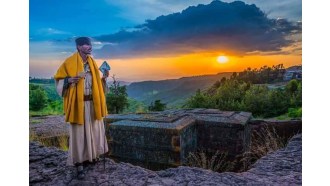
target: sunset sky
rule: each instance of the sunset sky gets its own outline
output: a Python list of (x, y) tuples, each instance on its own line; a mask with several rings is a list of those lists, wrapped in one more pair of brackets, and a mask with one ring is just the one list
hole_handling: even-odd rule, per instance
[(111, 66), (110, 75), (115, 74), (120, 81), (136, 81), (170, 79), (191, 76), (224, 72), (241, 71), (247, 67), (258, 68), (264, 65), (270, 66), (282, 63), (286, 67), (294, 65), (300, 65), (302, 61), (301, 52), (301, 0), (288, 0), (284, 1), (264, 0), (228, 1), (194, 0), (138, 0), (122, 1), (100, 0), (68, 1), (30, 0), (29, 12), (30, 16), (29, 39), (30, 43), (29, 76), (34, 77), (51, 78), (61, 63), (76, 50), (74, 40), (78, 36), (90, 36), (93, 40), (93, 55), (99, 65), (106, 60)]

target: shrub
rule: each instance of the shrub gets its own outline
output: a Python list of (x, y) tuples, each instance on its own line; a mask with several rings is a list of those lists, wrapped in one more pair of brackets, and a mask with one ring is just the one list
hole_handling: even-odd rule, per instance
[(244, 110), (252, 112), (254, 116), (257, 116), (264, 115), (265, 111), (268, 111), (269, 107), (268, 98), (269, 94), (267, 93), (269, 92), (267, 87), (265, 86), (261, 86), (253, 85), (246, 93), (244, 99)]
[(120, 86), (119, 81), (118, 83), (113, 75), (113, 83), (110, 87), (110, 91), (107, 95), (106, 93), (106, 102), (108, 113), (113, 113), (117, 114), (123, 112), (123, 110), (129, 106), (128, 100), (127, 96), (128, 97), (126, 89), (126, 86)]
[(189, 98), (187, 102), (184, 105), (184, 107), (189, 108), (210, 108), (214, 105), (211, 104), (211, 98), (205, 94), (200, 91), (202, 90), (198, 89), (196, 92), (196, 94)]
[(302, 116), (302, 108), (301, 107), (299, 108), (289, 108), (288, 111), (288, 116), (294, 118), (301, 118)]
[(161, 100), (155, 100), (155, 101), (154, 103), (150, 103), (152, 104), (148, 107), (149, 111), (164, 111), (166, 107), (166, 104), (165, 103), (161, 103)]
[(246, 90), (250, 88), (248, 83), (241, 83), (236, 80), (229, 80), (222, 83), (222, 86), (219, 87), (215, 95), (214, 96), (214, 101), (216, 105), (215, 107), (221, 110), (242, 110), (242, 103), (245, 93)]
[(29, 99), (29, 104), (30, 110), (37, 111), (42, 109), (46, 107), (47, 105), (47, 101), (48, 99), (45, 90), (41, 88), (42, 87), (36, 85), (30, 84)]

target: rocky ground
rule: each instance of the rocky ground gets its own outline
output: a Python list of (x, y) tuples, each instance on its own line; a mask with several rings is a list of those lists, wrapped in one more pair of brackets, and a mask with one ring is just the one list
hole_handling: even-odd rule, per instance
[(30, 134), (34, 134), (40, 136), (49, 137), (61, 135), (69, 135), (69, 125), (65, 122), (64, 117), (65, 116), (43, 116), (39, 117), (30, 117), (29, 122)]
[(106, 158), (105, 165), (105, 169), (102, 161), (90, 166), (86, 169), (86, 176), (84, 180), (78, 180), (76, 177), (76, 172), (75, 168), (66, 166), (67, 153), (56, 148), (48, 148), (34, 142), (30, 142), (30, 156), (29, 179), (30, 185), (123, 185), (132, 185), (136, 186), (143, 185), (302, 185), (302, 136), (299, 134), (292, 138), (286, 147), (275, 152), (269, 154), (257, 161), (250, 170), (242, 173), (231, 173), (233, 172), (218, 173), (203, 169), (181, 166), (177, 168), (172, 168), (160, 171), (152, 171), (126, 163), (116, 163), (110, 159)]

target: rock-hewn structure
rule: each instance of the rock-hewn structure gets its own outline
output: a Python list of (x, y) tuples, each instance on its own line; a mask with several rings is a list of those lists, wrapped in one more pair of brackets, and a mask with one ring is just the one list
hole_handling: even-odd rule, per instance
[(183, 109), (181, 110), (172, 110), (143, 114), (109, 115), (104, 119), (109, 126), (108, 135), (110, 138), (110, 143), (111, 155), (121, 157), (151, 162), (176, 165), (182, 165), (185, 161), (189, 153), (199, 150), (206, 150), (210, 152), (218, 150), (221, 152), (226, 152), (229, 156), (234, 157), (245, 152), (249, 145), (251, 133), (248, 122), (253, 114), (246, 112), (236, 112), (220, 111), (216, 109)]
[(88, 167), (86, 172), (86, 176), (84, 180), (76, 180), (76, 170), (72, 167), (65, 166), (67, 156), (66, 152), (60, 150), (55, 148), (50, 148), (44, 147), (34, 142), (30, 142), (30, 185), (120, 185), (132, 185), (136, 186), (143, 185), (302, 185), (302, 138), (301, 134), (291, 139), (286, 147), (275, 152), (270, 153), (256, 162), (251, 170), (241, 173), (233, 173), (229, 172), (223, 173), (218, 173), (202, 169), (182, 166), (161, 171), (154, 172), (140, 167), (125, 163), (116, 163), (106, 157), (105, 170), (103, 168), (103, 162), (99, 162)]
[[(250, 142), (251, 130), (260, 133), (262, 129), (268, 126), (274, 127), (280, 137), (288, 138), (293, 136), (294, 134), (301, 133), (301, 120), (290, 120), (286, 121), (268, 120), (259, 120), (251, 119), (251, 113), (243, 112), (223, 112), (216, 109), (204, 109), (192, 109), (172, 110), (142, 114), (126, 114), (110, 115), (104, 119), (108, 126), (107, 133), (112, 157), (117, 156), (122, 160), (132, 162), (132, 159), (139, 160), (144, 164), (141, 166), (159, 170), (160, 167), (172, 167), (184, 164), (188, 154), (197, 150), (205, 150), (214, 154), (214, 151), (228, 152), (229, 157), (234, 157), (246, 151)], [(30, 118), (30, 134), (37, 135), (37, 140), (41, 140), (44, 144), (54, 146), (62, 145), (66, 142), (63, 137), (68, 138), (68, 124), (64, 123), (64, 116), (48, 116), (42, 117)], [(148, 164), (157, 163), (156, 167)]]
[(258, 119), (251, 119), (249, 122), (250, 128), (251, 126), (251, 131), (259, 132), (266, 127), (273, 127), (278, 135), (283, 138), (287, 139), (290, 138), (296, 134), (298, 134), (302, 132), (302, 120), (282, 120), (266, 119), (262, 120)]

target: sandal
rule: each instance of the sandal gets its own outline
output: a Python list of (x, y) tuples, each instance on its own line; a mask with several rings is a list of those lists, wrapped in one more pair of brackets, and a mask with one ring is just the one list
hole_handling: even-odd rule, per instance
[(77, 174), (78, 172), (77, 177), (80, 181), (81, 180), (84, 179), (85, 175), (85, 173), (83, 169), (83, 165), (79, 165), (77, 168)]

